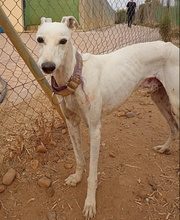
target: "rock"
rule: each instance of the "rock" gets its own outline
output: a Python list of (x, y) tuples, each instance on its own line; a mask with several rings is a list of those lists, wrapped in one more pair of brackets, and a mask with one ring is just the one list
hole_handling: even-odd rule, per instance
[(35, 159), (33, 160), (31, 160), (31, 165), (30, 163), (31, 168), (35, 170), (36, 169), (37, 169), (39, 165), (39, 161)]
[(69, 163), (65, 163), (64, 166), (66, 169), (71, 169), (73, 166), (73, 164)]
[(50, 144), (56, 147), (57, 145), (57, 143), (53, 140), (51, 138)]
[(51, 178), (51, 174), (49, 172), (45, 174), (46, 177), (50, 179)]
[(115, 154), (111, 152), (110, 154), (109, 152), (109, 156), (113, 158), (115, 158)]
[(67, 130), (66, 129), (62, 129), (61, 132), (63, 134), (67, 133)]
[(10, 168), (7, 173), (3, 176), (3, 181), (2, 179), (3, 184), (7, 186), (11, 184), (12, 184), (12, 183), (14, 180), (16, 176), (16, 171), (12, 168)]
[(0, 186), (0, 193), (4, 192), (6, 190), (7, 186), (2, 184)]
[(106, 145), (103, 141), (101, 144), (102, 147), (105, 147)]
[(146, 191), (142, 190), (138, 192), (138, 196), (142, 199), (146, 199), (148, 197), (148, 193)]
[(37, 152), (44, 153), (48, 152), (47, 151), (47, 148), (42, 144), (40, 145), (38, 145), (37, 148)]
[(149, 184), (152, 188), (153, 191), (157, 190), (157, 188), (158, 188), (156, 183), (155, 183), (153, 179), (149, 179), (151, 180), (148, 180)]
[(56, 211), (51, 211), (47, 213), (47, 219), (50, 220), (56, 220), (57, 219), (57, 215)]
[(135, 114), (134, 113), (130, 111), (131, 112), (127, 112), (126, 115), (127, 118), (131, 118), (135, 116)]
[(118, 117), (122, 117), (126, 115), (125, 111), (121, 110), (123, 111), (119, 111), (117, 114)]
[(51, 179), (47, 177), (43, 177), (38, 180), (38, 185), (43, 188), (47, 188), (50, 187), (51, 183)]
[(55, 192), (54, 188), (51, 186), (46, 190), (46, 192), (49, 197), (53, 197)]
[(159, 199), (160, 195), (158, 191), (157, 192), (156, 190), (154, 194), (156, 199)]
[(62, 158), (63, 157), (65, 156), (65, 151), (61, 150), (60, 149), (59, 154)]

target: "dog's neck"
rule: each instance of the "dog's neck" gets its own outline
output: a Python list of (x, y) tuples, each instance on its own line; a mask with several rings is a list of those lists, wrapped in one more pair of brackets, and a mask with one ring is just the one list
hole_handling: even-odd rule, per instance
[(58, 85), (59, 86), (63, 86), (69, 79), (72, 75), (73, 74), (76, 63), (76, 50), (74, 46), (73, 46), (71, 42), (70, 41), (66, 52), (65, 53), (65, 54), (62, 65), (53, 73), (53, 75), (55, 78), (56, 82)]

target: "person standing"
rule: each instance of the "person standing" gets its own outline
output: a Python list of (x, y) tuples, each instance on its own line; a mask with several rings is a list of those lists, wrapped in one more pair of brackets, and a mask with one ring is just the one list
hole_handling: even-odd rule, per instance
[(134, 15), (135, 15), (136, 3), (135, 4), (134, 0), (131, 0), (127, 3), (126, 8), (127, 6), (126, 11), (128, 18), (128, 27), (132, 28), (131, 27), (132, 23)]

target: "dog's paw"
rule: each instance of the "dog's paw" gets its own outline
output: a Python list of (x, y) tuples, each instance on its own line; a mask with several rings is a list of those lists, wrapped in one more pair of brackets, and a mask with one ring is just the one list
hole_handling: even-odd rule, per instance
[(81, 181), (81, 177), (75, 174), (71, 174), (66, 180), (65, 178), (65, 185), (74, 186), (75, 186)]
[(159, 153), (164, 154), (162, 153), (166, 154), (169, 154), (170, 152), (169, 148), (165, 147), (165, 145), (160, 145), (153, 147), (154, 150)]
[(96, 213), (96, 203), (94, 199), (94, 202), (92, 198), (91, 200), (87, 198), (85, 202), (84, 208), (83, 211), (84, 215), (86, 219), (87, 220), (91, 219), (91, 218), (95, 217)]

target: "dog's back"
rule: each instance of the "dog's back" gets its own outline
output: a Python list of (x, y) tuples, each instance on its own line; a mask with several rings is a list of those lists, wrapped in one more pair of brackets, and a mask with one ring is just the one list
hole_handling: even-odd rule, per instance
[[(108, 54), (100, 55), (85, 55), (83, 75), (87, 82), (86, 86), (86, 90), (91, 101), (93, 98), (93, 91), (95, 91), (97, 97), (99, 89), (101, 94), (103, 106), (103, 112), (110, 112), (115, 109), (125, 101), (133, 91), (137, 89), (142, 82), (147, 78), (155, 77), (162, 83), (169, 97), (172, 104), (176, 109), (176, 113), (178, 110), (179, 102), (177, 101), (179, 93), (179, 73), (178, 69), (179, 65), (178, 55), (179, 49), (171, 43), (167, 43), (160, 41), (154, 41), (156, 42), (141, 43), (125, 47), (114, 52)], [(92, 68), (92, 63), (95, 67), (97, 68)]]

